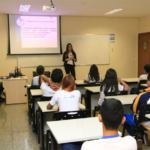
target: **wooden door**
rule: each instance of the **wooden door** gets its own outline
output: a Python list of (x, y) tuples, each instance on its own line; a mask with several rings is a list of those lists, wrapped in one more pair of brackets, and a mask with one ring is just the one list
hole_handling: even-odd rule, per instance
[(150, 33), (141, 33), (140, 35), (139, 33), (138, 42), (138, 76), (140, 76), (140, 75), (145, 73), (144, 70), (144, 65), (146, 64), (150, 64)]

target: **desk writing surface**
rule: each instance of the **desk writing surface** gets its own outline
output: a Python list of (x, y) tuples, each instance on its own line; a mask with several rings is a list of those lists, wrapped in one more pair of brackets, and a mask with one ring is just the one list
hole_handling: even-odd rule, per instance
[[(88, 118), (72, 119), (71, 120), (53, 121), (46, 122), (49, 128), (56, 140), (58, 144), (74, 142), (90, 140), (98, 139), (102, 137), (103, 135), (102, 122), (101, 124), (98, 120), (98, 117), (92, 117)], [(120, 131), (119, 134), (121, 135)]]
[(141, 86), (146, 87), (148, 87), (147, 84), (141, 84)]
[(83, 81), (85, 80), (77, 80), (74, 82), (78, 85), (85, 85), (89, 83), (84, 83)]
[(26, 79), (26, 80), (29, 79), (25, 76), (21, 76), (21, 77), (14, 78), (12, 77), (8, 79), (2, 79), (6, 81), (13, 80)]
[(94, 93), (96, 93), (100, 92), (100, 86), (94, 86), (90, 87), (85, 87), (83, 88)]
[(150, 119), (150, 114), (147, 114), (144, 116)]
[(123, 105), (132, 104), (134, 99), (138, 96), (137, 94), (134, 94), (130, 95), (122, 95), (110, 96), (106, 96), (105, 99), (108, 99), (113, 98), (117, 99), (121, 101)]
[[(52, 109), (49, 109), (48, 111), (47, 106), (49, 102), (47, 101), (43, 101), (41, 102), (37, 102), (38, 105), (42, 111), (43, 112), (52, 112), (57, 111), (58, 107), (56, 104)], [(86, 107), (80, 103), (79, 104), (79, 109), (85, 109)]]
[(40, 108), (42, 112), (52, 112), (57, 111), (58, 107), (56, 104), (52, 109), (47, 109), (47, 104), (48, 106), (49, 101), (43, 101), (41, 102), (37, 102), (37, 103)]
[(123, 81), (128, 82), (138, 82), (139, 80), (139, 78), (122, 78)]
[(43, 95), (43, 93), (41, 89), (33, 89), (31, 90), (30, 91), (32, 96), (38, 96)]

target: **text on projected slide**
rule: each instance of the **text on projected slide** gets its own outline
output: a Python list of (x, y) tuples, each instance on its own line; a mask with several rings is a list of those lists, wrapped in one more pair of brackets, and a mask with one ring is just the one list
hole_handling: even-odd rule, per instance
[(57, 47), (57, 17), (44, 17), (26, 16), (20, 16), (20, 18), (18, 18), (16, 22), (19, 27), (20, 25), (21, 37), (21, 42), (22, 48), (42, 48)]

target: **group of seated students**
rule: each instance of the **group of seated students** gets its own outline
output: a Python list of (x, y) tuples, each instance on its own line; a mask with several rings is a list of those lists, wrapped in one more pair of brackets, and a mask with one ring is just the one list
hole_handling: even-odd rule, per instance
[[(99, 121), (102, 122), (103, 128), (103, 136), (100, 140), (88, 141), (84, 143), (79, 142), (62, 144), (61, 146), (62, 150), (99, 150), (97, 149), (106, 150), (122, 150), (120, 149), (127, 150), (136, 150), (138, 147), (138, 150), (142, 149), (142, 141), (146, 145), (150, 145), (150, 141), (146, 133), (137, 133), (139, 136), (137, 143), (134, 138), (130, 136), (125, 136), (127, 137), (122, 138), (118, 135), (118, 131), (119, 125), (124, 124), (125, 120), (123, 106), (119, 100), (113, 99), (104, 100), (105, 95), (108, 93), (116, 93), (120, 91), (129, 91), (130, 89), (128, 85), (123, 81), (117, 77), (117, 74), (115, 70), (111, 68), (107, 70), (104, 80), (102, 82), (102, 78), (98, 71), (97, 65), (92, 65), (89, 73), (84, 80), (85, 83), (97, 82), (101, 82), (100, 91), (100, 97), (98, 101), (98, 105), (100, 106), (100, 113), (98, 116)], [(72, 75), (68, 74), (63, 77), (63, 73), (61, 69), (55, 69), (52, 71), (51, 78), (47, 78), (44, 74), (44, 67), (40, 65), (37, 68), (37, 72), (39, 76), (33, 78), (32, 85), (35, 85), (35, 82), (39, 84), (41, 89), (43, 92), (43, 96), (48, 97), (52, 97), (46, 108), (51, 110), (53, 106), (57, 104), (58, 106), (58, 111), (79, 111), (78, 105), (80, 101), (81, 97), (80, 91), (76, 90), (76, 86), (74, 78)], [(148, 87), (144, 93), (140, 93), (134, 101), (130, 108), (134, 111), (133, 120), (137, 125), (138, 119), (137, 121), (137, 116), (139, 113), (140, 106), (144, 104), (150, 104), (150, 74), (146, 74)], [(150, 131), (150, 124), (143, 124), (143, 127)], [(150, 64), (149, 67), (150, 69)]]

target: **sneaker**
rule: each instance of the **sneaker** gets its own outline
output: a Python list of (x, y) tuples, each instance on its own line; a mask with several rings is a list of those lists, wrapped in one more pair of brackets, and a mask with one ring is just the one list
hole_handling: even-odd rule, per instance
[(148, 135), (145, 133), (144, 132), (143, 139), (144, 143), (147, 147), (148, 146), (150, 145), (150, 140), (148, 139)]
[(137, 150), (142, 150), (142, 141), (143, 140), (139, 139), (137, 141)]

